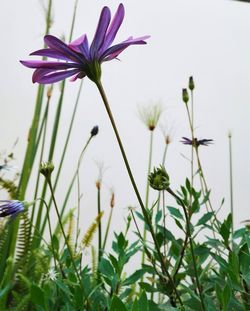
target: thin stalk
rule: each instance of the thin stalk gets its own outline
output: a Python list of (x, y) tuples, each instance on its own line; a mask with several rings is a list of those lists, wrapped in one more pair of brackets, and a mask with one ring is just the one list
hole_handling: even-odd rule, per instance
[(169, 143), (166, 143), (165, 146), (163, 156), (162, 162), (162, 166), (165, 166), (167, 152), (168, 150)]
[(155, 245), (156, 251), (159, 257), (163, 274), (168, 277), (169, 281), (171, 284), (178, 300), (179, 300), (180, 304), (183, 305), (181, 298), (175, 284), (174, 283), (171, 277), (171, 276), (166, 268), (163, 256), (162, 256), (154, 231), (153, 226), (150, 219), (148, 215), (148, 213), (144, 206), (143, 202), (140, 195), (135, 181), (126, 155), (120, 136), (116, 126), (116, 124), (111, 111), (109, 105), (105, 92), (101, 83), (101, 81), (95, 81), (96, 85), (99, 91), (103, 101), (105, 108), (110, 120), (113, 129), (120, 149), (126, 168), (132, 185), (140, 206), (146, 223), (147, 223), (150, 232)]
[[(64, 93), (65, 83), (63, 80), (62, 84), (60, 97), (58, 103), (57, 109), (55, 117), (50, 146), (49, 152), (48, 161), (52, 161), (54, 154), (57, 136), (59, 127), (59, 123), (60, 119), (62, 106)], [(43, 206), (42, 201), (39, 206), (35, 226), (37, 230), (40, 230), (41, 226), (42, 214), (43, 210)], [(44, 199), (47, 191), (47, 183), (45, 180), (42, 191), (41, 198)], [(39, 237), (34, 237), (33, 242), (33, 247), (35, 247), (35, 248), (39, 246), (40, 241)], [(43, 232), (40, 233), (43, 234)]]
[[(63, 203), (62, 206), (60, 213), (60, 217), (62, 218), (66, 207), (67, 205), (68, 200), (73, 187), (75, 181), (77, 176), (77, 172), (79, 168), (82, 161), (83, 156), (90, 142), (93, 137), (92, 134), (87, 141), (82, 151), (78, 161), (78, 165), (76, 170), (73, 176), (70, 184), (68, 189)], [(56, 231), (58, 228), (58, 227), (54, 230)], [(44, 225), (43, 228), (44, 230)]]
[[(54, 124), (52, 136), (50, 148), (50, 151), (48, 160), (51, 161), (53, 157), (55, 144), (56, 140), (60, 117), (65, 87), (65, 80), (64, 80), (61, 85), (61, 93), (57, 108), (55, 122), (54, 120)], [(71, 131), (73, 121), (71, 118), (71, 123), (62, 155), (58, 171), (56, 182), (57, 183), (60, 173), (63, 162), (68, 144), (68, 142)], [(76, 0), (74, 6), (73, 14), (70, 32), (69, 39), (71, 42), (74, 29), (78, 0)], [(38, 213), (40, 217), (39, 219), (37, 218), (36, 226), (40, 231), (40, 221), (42, 212), (42, 208), (40, 204), (39, 208)], [(42, 192), (42, 198), (44, 198), (46, 194), (47, 186), (45, 182), (44, 185)], [(45, 228), (46, 222), (46, 216), (45, 218), (42, 227), (41, 234), (43, 234)], [(74, 119), (74, 116), (77, 104), (76, 103), (72, 118)], [(50, 210), (51, 202), (51, 200), (48, 205)], [(39, 241), (35, 242), (39, 245)], [(81, 89), (82, 82), (81, 84), (79, 89)]]
[[(102, 233), (101, 218), (98, 224), (98, 264), (99, 264), (101, 259), (102, 253)], [(97, 215), (100, 215), (101, 211), (101, 184), (100, 187), (97, 187)]]
[(231, 229), (232, 231), (232, 235), (233, 237), (234, 229), (234, 216), (233, 199), (233, 174), (232, 157), (232, 137), (231, 132), (228, 136), (229, 142), (229, 162), (230, 180), (230, 207), (232, 218), (232, 225)]
[[(198, 151), (198, 147), (192, 145), (192, 150), (194, 149), (196, 156), (199, 173), (200, 178), (201, 182), (201, 186), (203, 195), (204, 197), (207, 192), (208, 194), (208, 189), (204, 175), (202, 167), (200, 160)], [(192, 118), (187, 104), (185, 104), (188, 117), (190, 127), (192, 136), (192, 142), (194, 142), (194, 133), (192, 121)], [(208, 200), (208, 206), (206, 201), (205, 205), (206, 204), (207, 211), (209, 206), (211, 212), (214, 212), (210, 199), (209, 197)], [(217, 224), (218, 224), (218, 221), (216, 216), (215, 213), (214, 214), (214, 216), (213, 216)], [(215, 235), (214, 228), (213, 230), (213, 235), (215, 239)], [(212, 222), (210, 220), (211, 226), (212, 227), (213, 229)], [(204, 183), (204, 188), (203, 186)]]
[[(191, 90), (191, 121), (192, 127), (191, 125), (192, 138), (192, 142), (194, 138), (194, 109), (193, 90)], [(192, 144), (191, 153), (191, 186), (193, 189), (194, 179), (194, 147)], [(190, 194), (190, 202), (191, 200), (190, 206), (192, 203), (192, 194)]]
[(111, 221), (112, 219), (113, 211), (113, 207), (111, 207), (110, 210), (108, 221), (106, 229), (103, 243), (102, 250), (104, 252), (107, 240), (108, 235), (110, 228)]
[[(76, 99), (75, 104), (71, 118), (71, 119), (67, 135), (64, 146), (60, 162), (54, 184), (53, 185), (54, 193), (56, 190), (56, 189), (59, 179), (65, 156), (68, 145), (72, 130), (78, 105), (81, 93), (83, 82), (83, 80), (81, 80), (77, 95)], [(48, 205), (50, 209), (50, 207), (52, 203), (52, 199), (51, 197)]]
[[(146, 210), (148, 210), (149, 196), (149, 191), (150, 187), (148, 177), (151, 171), (152, 161), (153, 142), (153, 138), (154, 130), (150, 130), (150, 135), (149, 152), (148, 166), (147, 177), (146, 189), (145, 206)], [(143, 236), (143, 240), (146, 241), (147, 230), (146, 229), (146, 224), (144, 224)], [(141, 264), (143, 265), (145, 262), (145, 253), (144, 248), (142, 252), (142, 257)], [(142, 281), (143, 283), (143, 279), (142, 277)]]
[(59, 266), (62, 277), (63, 278), (65, 278), (65, 275), (63, 270), (59, 259), (57, 255), (56, 254), (54, 246), (53, 239), (51, 223), (51, 219), (50, 219), (48, 206), (45, 200), (41, 199), (37, 199), (40, 200), (42, 200), (44, 204), (46, 207), (48, 221), (49, 231), (51, 242), (51, 247), (54, 260), (54, 264), (56, 269), (57, 269), (57, 266), (56, 261), (58, 261)]
[(163, 214), (163, 219), (164, 235), (164, 255), (166, 259), (166, 252), (167, 254), (166, 245), (166, 234), (165, 230), (166, 226), (166, 218), (165, 203), (165, 194), (163, 189), (162, 194), (163, 200), (162, 204)]
[[(42, 161), (44, 153), (45, 143), (46, 136), (47, 130), (47, 123), (49, 107), (50, 97), (48, 97), (44, 114), (43, 121), (41, 125), (40, 132), (42, 133), (43, 130), (43, 134), (42, 143), (40, 155), (39, 166)], [(35, 186), (34, 200), (36, 200), (38, 193), (40, 178), (40, 174), (37, 175), (36, 188)], [(33, 225), (34, 213), (35, 215), (35, 209), (36, 203), (33, 204), (32, 208), (30, 221)], [(31, 226), (30, 228), (29, 237), (31, 233)], [(41, 139), (39, 138), (38, 138), (39, 140)], [(46, 206), (47, 208), (47, 205)]]
[(190, 228), (191, 226), (189, 216), (187, 212), (186, 207), (181, 198), (177, 195), (169, 188), (167, 190), (181, 205), (183, 209), (186, 221), (187, 234), (189, 238), (190, 249), (193, 262), (193, 266), (198, 290), (201, 303), (202, 310), (205, 311), (205, 304), (203, 299), (202, 290), (200, 283), (197, 269), (195, 255), (194, 253), (193, 242)]
[[(166, 157), (169, 144), (170, 143), (166, 143), (165, 146), (163, 154), (162, 162), (162, 166), (165, 167)], [(157, 207), (157, 214), (158, 214), (160, 207), (160, 199), (161, 193), (159, 190), (158, 194)]]
[(55, 208), (58, 219), (59, 224), (67, 247), (68, 252), (70, 256), (71, 261), (77, 277), (79, 282), (80, 287), (83, 289), (80, 275), (77, 269), (71, 249), (66, 235), (64, 230), (59, 211), (56, 200), (54, 195), (52, 183), (50, 178), (46, 177), (46, 180), (48, 184), (49, 188), (51, 192), (52, 198)]
[[(198, 147), (195, 148), (196, 156), (197, 160), (198, 168), (199, 169), (201, 178), (204, 185), (204, 188), (202, 188), (203, 195), (205, 195), (205, 193), (208, 193), (208, 187), (205, 178), (203, 170), (200, 159), (198, 149)], [(213, 217), (217, 225), (217, 230), (219, 227), (219, 222), (215, 213), (214, 213)], [(214, 212), (213, 208), (211, 204), (210, 198), (208, 198), (208, 205), (211, 211)]]

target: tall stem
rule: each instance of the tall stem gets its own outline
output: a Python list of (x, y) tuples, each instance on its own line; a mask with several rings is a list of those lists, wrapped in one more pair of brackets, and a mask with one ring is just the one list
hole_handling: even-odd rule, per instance
[(164, 275), (168, 277), (169, 281), (171, 284), (178, 300), (179, 300), (180, 304), (183, 305), (182, 301), (175, 285), (173, 281), (171, 276), (166, 268), (165, 264), (164, 259), (160, 251), (160, 248), (156, 238), (152, 224), (147, 211), (144, 206), (143, 202), (140, 195), (135, 181), (126, 155), (119, 133), (117, 129), (116, 124), (111, 111), (105, 92), (101, 83), (101, 81), (95, 81), (96, 85), (99, 91), (105, 106), (106, 111), (108, 115), (113, 129), (120, 149), (126, 168), (131, 182), (135, 193), (142, 211), (145, 221), (147, 224), (153, 240), (161, 264), (161, 268)]
[(56, 212), (58, 219), (59, 224), (64, 238), (65, 242), (66, 245), (71, 259), (72, 264), (79, 282), (80, 287), (82, 288), (82, 284), (80, 276), (75, 263), (71, 248), (70, 247), (67, 237), (65, 233), (61, 219), (56, 201), (54, 194), (53, 189), (50, 178), (46, 177), (47, 182), (49, 186), (49, 188), (51, 192), (52, 197)]
[[(150, 136), (149, 153), (148, 165), (147, 178), (146, 189), (145, 206), (146, 210), (148, 209), (149, 195), (149, 182), (148, 177), (151, 171), (152, 160), (153, 142), (153, 137), (154, 131), (152, 130), (150, 130)], [(146, 223), (144, 226), (143, 236), (143, 240), (146, 241), (146, 236), (147, 232), (146, 227)], [(145, 262), (145, 252), (143, 248), (142, 253), (142, 266)], [(142, 280), (143, 282), (143, 277)]]
[(232, 232), (232, 236), (233, 236), (234, 230), (234, 216), (233, 199), (233, 174), (232, 157), (232, 136), (230, 132), (228, 136), (229, 142), (229, 162), (230, 180), (230, 207), (232, 219), (232, 229), (231, 227)]
[(190, 228), (191, 226), (189, 216), (187, 212), (186, 207), (181, 198), (178, 196), (170, 189), (170, 188), (166, 190), (181, 204), (181, 205), (183, 209), (186, 220), (186, 227), (188, 238), (189, 236), (190, 249), (193, 262), (193, 266), (196, 280), (196, 282), (200, 298), (202, 309), (204, 311), (206, 310), (203, 298), (201, 285), (200, 285), (198, 273), (196, 265), (196, 262), (194, 253), (193, 242)]
[[(102, 233), (101, 218), (98, 224), (98, 264), (99, 264), (101, 259), (102, 253)], [(101, 211), (101, 183), (99, 187), (97, 187), (97, 216), (100, 215)]]

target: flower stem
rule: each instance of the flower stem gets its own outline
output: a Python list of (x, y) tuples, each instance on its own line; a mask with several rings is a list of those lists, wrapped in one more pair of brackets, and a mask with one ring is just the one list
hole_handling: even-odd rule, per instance
[(112, 218), (113, 212), (113, 208), (111, 207), (108, 220), (107, 227), (105, 233), (104, 239), (102, 247), (102, 251), (104, 252), (106, 244), (109, 231)]
[[(148, 177), (151, 171), (152, 159), (153, 141), (153, 137), (154, 131), (152, 130), (150, 130), (150, 138), (149, 151), (148, 168), (147, 175), (146, 192), (145, 204), (145, 208), (148, 209), (149, 195), (149, 182)], [(145, 242), (146, 240), (146, 236), (147, 232), (146, 228), (146, 224), (144, 224), (143, 239)], [(145, 262), (145, 251), (143, 248), (142, 253), (142, 262), (141, 260), (142, 266)], [(143, 283), (143, 276), (141, 280)]]
[[(98, 224), (98, 265), (100, 264), (102, 253), (102, 233), (101, 218)], [(97, 216), (101, 214), (101, 186), (99, 187), (97, 187)]]
[(147, 211), (144, 206), (143, 202), (140, 195), (135, 181), (126, 155), (119, 133), (117, 129), (116, 124), (114, 119), (104, 90), (101, 81), (95, 81), (95, 83), (99, 91), (101, 96), (111, 123), (113, 129), (124, 161), (130, 180), (142, 211), (145, 221), (148, 226), (150, 232), (155, 245), (156, 250), (158, 254), (161, 265), (161, 268), (163, 273), (169, 280), (178, 300), (179, 300), (180, 304), (183, 305), (181, 298), (173, 281), (171, 276), (166, 268), (164, 260), (160, 250), (160, 248), (156, 238), (152, 224)]
[(233, 199), (233, 174), (232, 157), (232, 136), (230, 132), (228, 136), (229, 142), (229, 162), (230, 180), (230, 206), (232, 218), (232, 229), (231, 227), (232, 232), (232, 236), (233, 236), (234, 230), (234, 216)]
[(68, 242), (67, 236), (66, 236), (61, 219), (56, 201), (54, 194), (53, 189), (50, 178), (46, 177), (46, 180), (48, 184), (49, 188), (51, 192), (52, 197), (56, 212), (58, 219), (59, 224), (65, 241), (65, 243), (67, 247), (71, 260), (72, 264), (79, 282), (80, 287), (83, 289), (82, 286), (81, 278), (76, 266), (72, 252), (72, 251)]
[(190, 228), (191, 226), (189, 216), (187, 212), (186, 207), (181, 198), (177, 195), (169, 188), (167, 190), (181, 205), (183, 209), (186, 220), (186, 227), (188, 238), (189, 236), (190, 249), (193, 262), (193, 266), (196, 280), (196, 282), (200, 298), (202, 309), (203, 311), (207, 310), (205, 308), (205, 304), (203, 299), (202, 290), (199, 280), (198, 272), (197, 269), (195, 255), (194, 253), (193, 242)]

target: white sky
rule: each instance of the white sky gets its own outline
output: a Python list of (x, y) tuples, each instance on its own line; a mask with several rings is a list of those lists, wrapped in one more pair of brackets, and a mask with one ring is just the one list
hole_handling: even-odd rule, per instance
[[(126, 12), (124, 22), (117, 36), (116, 43), (130, 36), (152, 35), (146, 46), (132, 46), (120, 55), (121, 62), (113, 61), (103, 65), (103, 82), (138, 184), (144, 198), (147, 166), (149, 134), (137, 116), (137, 106), (154, 101), (161, 100), (166, 109), (162, 117), (174, 129), (175, 133), (167, 158), (167, 166), (174, 189), (184, 182), (189, 170), (188, 162), (180, 154), (189, 155), (189, 148), (181, 145), (179, 141), (182, 136), (190, 136), (184, 106), (181, 100), (181, 89), (186, 87), (189, 75), (194, 76), (196, 86), (195, 95), (196, 136), (200, 138), (211, 138), (215, 140), (214, 146), (201, 148), (201, 156), (208, 183), (211, 188), (214, 207), (218, 208), (223, 197), (227, 198), (222, 212), (225, 216), (229, 211), (228, 131), (231, 130), (233, 135), (233, 155), (235, 222), (237, 227), (242, 220), (250, 218), (250, 171), (249, 167), (250, 151), (249, 145), (250, 129), (249, 125), (250, 101), (250, 17), (250, 4), (224, 0), (176, 0), (138, 1), (123, 0)], [(1, 135), (0, 150), (10, 149), (16, 139), (20, 139), (15, 151), (16, 163), (21, 166), (26, 145), (26, 140), (33, 112), (37, 86), (32, 84), (31, 79), (32, 71), (18, 64), (20, 59), (32, 59), (27, 54), (42, 47), (43, 43), (44, 21), (44, 13), (40, 1), (2, 1), (0, 13), (1, 34), (0, 81), (1, 88), (0, 97), (1, 102), (0, 129)], [(92, 82), (86, 79), (70, 144), (70, 150), (65, 162), (63, 176), (57, 196), (59, 202), (63, 200), (66, 182), (70, 181), (75, 169), (79, 155), (92, 127), (98, 123), (101, 132), (92, 143), (87, 153), (81, 169), (83, 232), (93, 219), (96, 212), (95, 180), (99, 174), (95, 161), (102, 162), (109, 168), (104, 175), (103, 206), (108, 216), (109, 188), (115, 188), (116, 200), (113, 228), (118, 231), (124, 225), (122, 215), (126, 214), (124, 208), (137, 205), (129, 180), (99, 95)], [(101, 8), (107, 4), (114, 13), (120, 1), (79, 0), (74, 39), (86, 32), (91, 40), (94, 33)], [(53, 2), (53, 24), (51, 35), (68, 37), (74, 1), (58, 0)], [(79, 85), (78, 81), (74, 83), (67, 83), (56, 157), (54, 161), (56, 167)], [(158, 129), (155, 133), (154, 165), (158, 165), (161, 161), (164, 144), (162, 134)], [(59, 92), (56, 84), (50, 111), (55, 109)], [(75, 206), (77, 200), (75, 191), (71, 204)]]

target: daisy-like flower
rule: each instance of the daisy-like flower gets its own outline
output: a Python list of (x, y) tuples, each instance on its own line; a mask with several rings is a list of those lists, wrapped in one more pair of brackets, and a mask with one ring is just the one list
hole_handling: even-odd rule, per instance
[(198, 140), (197, 138), (194, 138), (194, 140), (190, 139), (186, 137), (182, 137), (182, 138), (181, 142), (186, 145), (192, 145), (194, 147), (199, 147), (200, 145), (207, 146), (208, 146), (213, 143), (213, 139), (202, 139)]
[(43, 84), (48, 84), (60, 81), (72, 76), (71, 81), (75, 81), (77, 79), (81, 79), (86, 76), (95, 82), (99, 81), (101, 76), (101, 65), (103, 62), (113, 60), (124, 50), (131, 45), (146, 44), (145, 39), (149, 38), (149, 36), (145, 36), (137, 38), (130, 37), (126, 40), (118, 44), (111, 46), (122, 23), (125, 13), (123, 4), (120, 4), (112, 21), (111, 20), (111, 13), (109, 8), (105, 6), (102, 10), (94, 38), (90, 46), (86, 34), (69, 44), (66, 44), (59, 39), (51, 35), (46, 35), (43, 40), (48, 47), (31, 53), (33, 55), (47, 57), (56, 59), (56, 61), (43, 61), (39, 60), (29, 61), (21, 61), (22, 64), (30, 68), (36, 69), (33, 74), (32, 81)]
[(0, 200), (0, 217), (12, 216), (11, 217), (12, 219), (25, 210), (23, 202), (21, 202), (17, 200)]

